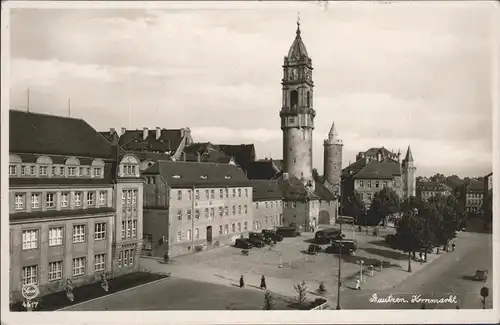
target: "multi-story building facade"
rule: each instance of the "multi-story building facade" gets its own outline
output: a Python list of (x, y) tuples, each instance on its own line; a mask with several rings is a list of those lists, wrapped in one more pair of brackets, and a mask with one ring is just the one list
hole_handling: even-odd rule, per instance
[[(52, 291), (63, 290), (69, 279), (76, 286), (94, 281), (103, 273), (114, 275), (135, 270), (138, 265), (137, 254), (127, 255), (127, 262), (118, 260), (120, 254), (117, 250), (121, 240), (116, 237), (116, 222), (120, 220), (122, 213), (116, 211), (116, 190), (125, 180), (115, 174), (116, 164), (119, 153), (89, 125), (82, 120), (10, 110), (9, 205), (10, 241), (10, 289), (12, 301), (21, 300), (20, 291), (24, 284), (38, 284), (42, 295)], [(129, 186), (142, 194), (142, 179), (128, 177)], [(141, 227), (142, 205), (136, 212), (137, 230)], [(133, 249), (139, 254), (141, 242), (140, 229)]]
[(283, 195), (278, 181), (272, 180), (252, 180), (251, 184), (253, 188), (253, 230), (268, 229), (273, 229), (282, 225), (283, 225)]
[(392, 189), (403, 199), (416, 195), (416, 179), (414, 162), (410, 147), (408, 149), (405, 159), (400, 164), (400, 153), (395, 153), (383, 148), (372, 148), (364, 152), (360, 152), (357, 156), (357, 161), (344, 168), (342, 172), (342, 180), (343, 198), (347, 199), (355, 190), (360, 194), (367, 208), (369, 207), (376, 193), (387, 187)]
[(170, 257), (186, 254), (195, 250), (198, 245), (209, 249), (218, 244), (232, 243), (238, 237), (252, 230), (253, 215), (252, 202), (252, 187), (242, 170), (236, 166), (225, 164), (186, 162), (160, 161), (144, 171), (142, 175), (146, 178), (144, 201), (144, 241), (145, 245), (144, 254), (155, 256), (163, 256), (167, 251)]
[(460, 204), (464, 207), (466, 212), (471, 216), (475, 215), (480, 214), (484, 196), (484, 183), (480, 181), (476, 180), (472, 180), (460, 186), (455, 189), (455, 195)]
[(484, 178), (484, 193), (486, 194), (488, 191), (493, 190), (493, 173), (488, 173)]
[(428, 201), (430, 197), (443, 196), (447, 196), (451, 195), (452, 191), (451, 187), (443, 183), (429, 181), (427, 182), (421, 182), (417, 183), (417, 189), (416, 193), (418, 198), (424, 201)]

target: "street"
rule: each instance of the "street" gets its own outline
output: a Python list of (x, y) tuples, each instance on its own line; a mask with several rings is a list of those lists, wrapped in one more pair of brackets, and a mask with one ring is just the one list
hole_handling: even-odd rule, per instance
[[(492, 308), (492, 279), (493, 275), (492, 262), (492, 234), (467, 233), (461, 233), (457, 241), (457, 251), (445, 253), (435, 262), (420, 270), (392, 288), (381, 290), (355, 291), (345, 292), (341, 298), (342, 307), (346, 309), (420, 309), (423, 303), (373, 303), (369, 300), (374, 293), (379, 298), (386, 298), (390, 295), (395, 298), (405, 298), (409, 301), (413, 295), (422, 295), (422, 298), (447, 298), (450, 294), (456, 295), (459, 308), (464, 309), (475, 309), (482, 308), (479, 293), (481, 286), (487, 286), (491, 292), (486, 304), (487, 308)], [(489, 270), (489, 276), (486, 282), (473, 281), (472, 277), (478, 268), (485, 268)], [(456, 308), (456, 304), (432, 304), (426, 305), (426, 309), (437, 308)]]

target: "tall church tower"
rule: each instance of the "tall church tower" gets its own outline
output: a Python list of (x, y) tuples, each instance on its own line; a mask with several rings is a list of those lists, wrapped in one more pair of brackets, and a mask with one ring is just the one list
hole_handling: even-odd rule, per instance
[(408, 198), (412, 196), (416, 196), (416, 172), (415, 174), (416, 169), (411, 151), (410, 146), (408, 146), (407, 152), (405, 157), (402, 163), (403, 192), (404, 198)]
[(324, 179), (331, 185), (333, 193), (340, 195), (340, 184), (342, 168), (342, 153), (343, 145), (342, 140), (339, 139), (335, 127), (335, 123), (332, 123), (332, 125), (328, 135), (328, 138), (324, 140)]
[(282, 86), (282, 108), (280, 112), (281, 124), (281, 128), (283, 132), (283, 149), (284, 171), (295, 176), (302, 181), (304, 185), (314, 191), (314, 182), (312, 174), (312, 140), (314, 125), (314, 118), (316, 113), (313, 107), (313, 99), (312, 62), (308, 55), (306, 48), (301, 37), (300, 23), (297, 22), (296, 36), (289, 50), (288, 55), (284, 58)]

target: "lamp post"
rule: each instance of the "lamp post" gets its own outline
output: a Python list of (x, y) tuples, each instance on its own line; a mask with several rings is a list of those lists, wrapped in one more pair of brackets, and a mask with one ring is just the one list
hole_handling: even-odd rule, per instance
[(340, 231), (341, 235), (340, 239), (339, 256), (338, 276), (337, 277), (337, 303), (336, 310), (340, 310), (341, 309), (340, 300), (341, 279), (341, 275), (342, 257), (342, 250), (343, 246), (342, 235), (342, 223), (340, 223)]
[(363, 266), (364, 262), (361, 258), (359, 261), (360, 267), (360, 282), (363, 282)]

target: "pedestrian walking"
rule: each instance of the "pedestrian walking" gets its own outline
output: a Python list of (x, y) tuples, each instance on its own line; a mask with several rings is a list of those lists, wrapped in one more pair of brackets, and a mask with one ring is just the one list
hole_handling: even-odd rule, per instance
[(421, 265), (423, 262), (423, 254), (421, 251), (419, 254), (419, 261)]
[(244, 279), (243, 275), (241, 275), (240, 279), (239, 283), (240, 281), (239, 285), (241, 289), (242, 288), (246, 285), (244, 283)]
[(361, 288), (360, 279), (357, 279), (356, 282), (356, 290), (360, 290)]
[(164, 263), (167, 264), (169, 260), (169, 257), (168, 252), (165, 252), (164, 257)]
[(263, 274), (261, 278), (260, 288), (264, 290), (266, 290), (267, 289), (266, 280)]
[(454, 242), (452, 244), (452, 251), (455, 251), (455, 248), (456, 246)]

